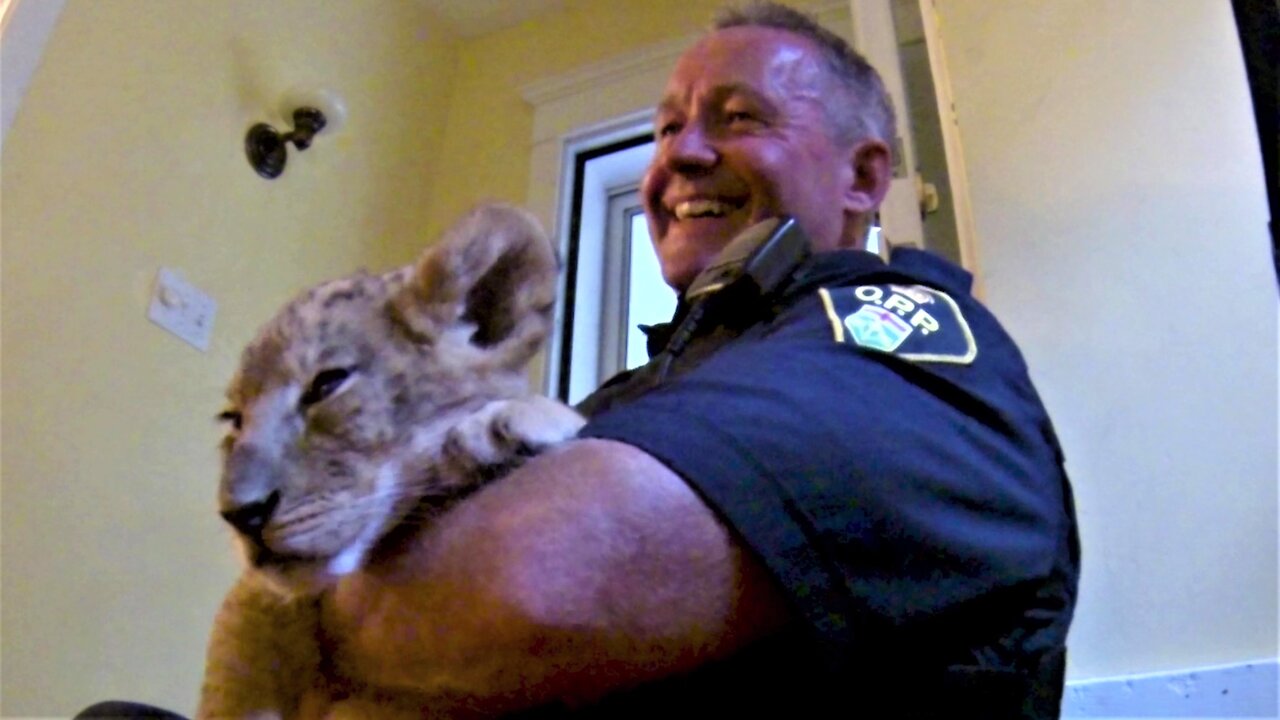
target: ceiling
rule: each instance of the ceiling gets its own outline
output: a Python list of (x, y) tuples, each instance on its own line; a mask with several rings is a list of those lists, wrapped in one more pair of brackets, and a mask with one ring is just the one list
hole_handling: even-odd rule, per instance
[(533, 17), (564, 9), (565, 0), (417, 0), (448, 24), (455, 34), (464, 38), (474, 37), (515, 25)]

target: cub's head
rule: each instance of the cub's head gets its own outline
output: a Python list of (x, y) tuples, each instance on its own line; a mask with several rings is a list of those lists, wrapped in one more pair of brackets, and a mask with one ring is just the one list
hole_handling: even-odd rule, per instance
[(219, 496), (221, 514), (236, 528), (248, 564), (278, 588), (298, 593), (316, 589), (361, 566), (371, 549), (426, 497), (451, 494), (430, 471), (447, 431), (457, 420), (489, 401), (523, 394), (526, 363), (548, 334), (557, 270), (553, 247), (530, 215), (511, 207), (488, 204), (467, 215), (413, 265), (382, 275), (359, 275), (323, 284), (299, 296), (263, 327), (246, 350), (227, 392), (229, 407), (221, 416), (230, 426), (222, 445), (224, 465)]

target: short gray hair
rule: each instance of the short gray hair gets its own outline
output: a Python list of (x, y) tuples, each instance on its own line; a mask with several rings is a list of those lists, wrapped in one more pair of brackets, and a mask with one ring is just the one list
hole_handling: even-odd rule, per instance
[(844, 102), (828, 103), (827, 112), (836, 140), (850, 144), (867, 137), (877, 138), (892, 146), (896, 135), (894, 111), (879, 73), (842, 38), (824, 27), (810, 15), (777, 2), (757, 1), (741, 6), (724, 8), (716, 16), (712, 26), (714, 31), (737, 27), (762, 27), (787, 31), (808, 39), (818, 48), (826, 70), (844, 96)]

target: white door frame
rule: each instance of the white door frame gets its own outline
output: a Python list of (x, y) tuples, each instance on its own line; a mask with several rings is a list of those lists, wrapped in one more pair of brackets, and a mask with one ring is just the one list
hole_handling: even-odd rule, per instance
[[(891, 243), (923, 246), (923, 230), (920, 218), (920, 191), (916, 176), (914, 141), (907, 125), (905, 85), (901, 70), (890, 0), (850, 0), (850, 11), (853, 19), (855, 48), (880, 72), (898, 115), (899, 131), (902, 135), (903, 162), (909, 170), (907, 177), (893, 179), (888, 197), (882, 205), (881, 219), (885, 234)], [(961, 264), (978, 278), (978, 255), (967, 176), (959, 129), (934, 0), (918, 0), (935, 91), (954, 209)]]

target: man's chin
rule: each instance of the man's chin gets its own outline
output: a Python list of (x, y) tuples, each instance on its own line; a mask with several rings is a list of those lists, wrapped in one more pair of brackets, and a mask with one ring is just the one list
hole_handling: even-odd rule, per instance
[(675, 291), (678, 296), (683, 294), (696, 276), (696, 273), (684, 270), (674, 271), (668, 271), (664, 266), (663, 273), (663, 278), (666, 284)]
[(728, 243), (734, 235), (718, 235), (709, 237), (704, 235), (696, 238), (677, 237), (664, 239), (664, 245), (673, 240), (678, 244), (662, 248), (659, 255), (664, 281), (678, 293), (683, 293), (703, 270), (710, 266), (720, 252)]

